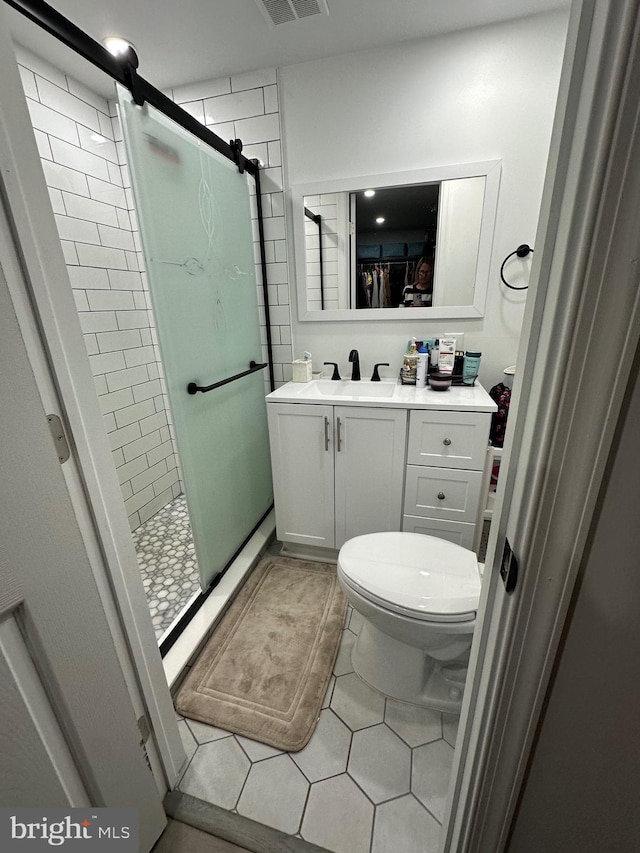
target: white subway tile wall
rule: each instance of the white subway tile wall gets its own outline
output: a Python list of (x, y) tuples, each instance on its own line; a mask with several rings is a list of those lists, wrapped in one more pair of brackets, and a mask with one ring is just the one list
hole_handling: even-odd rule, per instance
[[(273, 351), (275, 384), (278, 386), (291, 379), (292, 348), (290, 306), (290, 283), (287, 256), (279, 111), (276, 72), (274, 68), (260, 71), (254, 71), (173, 89), (167, 93), (177, 103), (226, 141), (238, 138), (243, 142), (243, 154), (250, 159), (258, 159), (261, 163), (261, 185), (267, 267), (267, 278)], [(263, 353), (263, 360), (267, 361), (266, 344), (266, 328), (264, 312), (255, 199), (252, 194), (253, 230)], [(253, 180), (249, 178), (249, 188), (253, 187)]]
[(21, 47), (15, 46), (20, 71), (84, 337), (131, 527), (135, 529), (183, 491), (171, 425), (144, 272), (128, 180), (113, 105)]

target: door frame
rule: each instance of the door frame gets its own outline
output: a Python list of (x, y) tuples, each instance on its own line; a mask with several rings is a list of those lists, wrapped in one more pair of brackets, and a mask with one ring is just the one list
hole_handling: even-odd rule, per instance
[[(72, 450), (71, 465), (65, 463), (63, 471), (94, 571), (135, 712), (146, 716), (152, 734), (147, 747), (159, 793), (173, 786), (186, 757), (153, 628), (122, 497), (99, 405), (30, 119), (7, 24), (0, 31), (0, 185), (10, 222), (11, 236), (17, 250), (12, 297), (45, 409), (59, 415), (67, 428)], [(0, 3), (0, 22), (6, 13)]]
[[(588, 537), (600, 511), (599, 494), (606, 485), (606, 466), (616, 438), (616, 428), (628, 406), (627, 391), (633, 381), (632, 367), (640, 340), (640, 295), (638, 284), (640, 178), (633, 169), (640, 156), (640, 2), (636, 0), (574, 0), (572, 9), (529, 290), (495, 511), (488, 547), (485, 580), (470, 669), (472, 688), (465, 696), (442, 849), (460, 852), (504, 851), (526, 771)], [(499, 571), (507, 538), (519, 563), (519, 584), (510, 596), (505, 592)]]
[[(15, 696), (19, 691), (26, 716), (21, 727), (8, 718), (4, 734), (18, 736), (10, 751), (16, 778), (14, 794), (22, 804), (32, 796), (46, 806), (53, 789), (30, 785), (38, 771), (37, 737), (24, 737), (30, 721), (51, 764), (41, 767), (43, 777), (52, 767), (70, 805), (129, 806), (137, 808), (140, 821), (140, 851), (149, 851), (167, 824), (162, 802), (167, 781), (149, 766), (160, 766), (151, 743), (146, 749), (138, 720), (145, 710), (113, 601), (100, 545), (94, 534), (92, 511), (84, 490), (76, 434), (65, 429), (72, 450), (67, 460), (59, 452), (49, 429), (48, 414), (70, 422), (61, 399), (72, 397), (62, 370), (55, 376), (32, 296), (45, 280), (54, 294), (58, 281), (66, 293), (56, 294), (66, 308), (71, 292), (41, 170), (13, 51), (4, 26), (0, 28), (0, 289), (3, 332), (1, 339), (4, 431), (2, 445), (5, 497), (2, 566), (5, 606), (9, 571), (9, 611), (3, 611), (3, 653), (8, 656)], [(49, 343), (79, 335), (78, 328), (57, 328)]]

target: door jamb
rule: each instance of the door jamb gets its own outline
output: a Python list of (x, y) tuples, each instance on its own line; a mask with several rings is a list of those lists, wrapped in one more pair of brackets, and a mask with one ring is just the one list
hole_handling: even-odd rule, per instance
[[(504, 850), (523, 780), (589, 531), (598, 514), (598, 495), (631, 375), (632, 361), (640, 340), (640, 309), (636, 265), (640, 252), (636, 213), (640, 205), (640, 180), (633, 172), (640, 153), (639, 0), (585, 0), (574, 2), (545, 188), (518, 364), (504, 461), (506, 475), (499, 484), (495, 515), (499, 523), (490, 535), (480, 625), (472, 653), (472, 665), (477, 664), (477, 680), (463, 707), (460, 735), (463, 739), (454, 764), (445, 849), (469, 853)], [(508, 537), (520, 562), (520, 586), (510, 598), (502, 588), (499, 571), (503, 546)], [(511, 457), (518, 457), (518, 466), (508, 466)]]

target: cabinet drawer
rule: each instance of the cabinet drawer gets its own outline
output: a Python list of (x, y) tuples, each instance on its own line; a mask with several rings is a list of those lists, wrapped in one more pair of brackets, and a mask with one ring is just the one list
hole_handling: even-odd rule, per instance
[(490, 413), (463, 412), (424, 411), (412, 410), (410, 418), (407, 464), (476, 470), (481, 471), (484, 467), (488, 443), (491, 417)]
[(408, 465), (407, 469), (403, 515), (427, 517), (443, 520), (460, 521), (475, 524), (477, 518), (479, 498), (483, 474), (479, 471), (458, 470)]
[(473, 550), (475, 531), (475, 524), (442, 520), (405, 515), (403, 516), (402, 531), (411, 532), (432, 536), (450, 541), (470, 550)]

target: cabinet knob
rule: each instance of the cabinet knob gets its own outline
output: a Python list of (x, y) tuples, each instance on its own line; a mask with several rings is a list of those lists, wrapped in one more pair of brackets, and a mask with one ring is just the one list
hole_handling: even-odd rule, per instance
[(446, 437), (443, 441), (443, 445), (446, 446), (450, 446), (452, 442), (451, 443), (451, 439), (447, 438)]
[(447, 497), (446, 496), (443, 492), (439, 492), (437, 496), (438, 500), (443, 500)]

